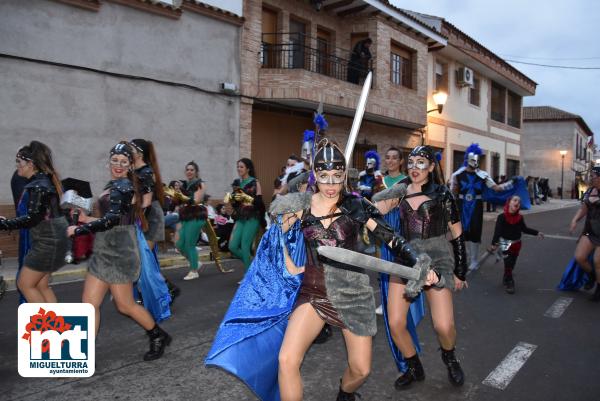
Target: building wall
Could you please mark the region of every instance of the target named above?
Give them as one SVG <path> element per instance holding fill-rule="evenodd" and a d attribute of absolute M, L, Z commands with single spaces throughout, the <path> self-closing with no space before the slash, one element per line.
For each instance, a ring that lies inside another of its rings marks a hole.
<path fill-rule="evenodd" d="M 545 177 L 549 178 L 549 184 L 555 194 L 561 183 L 561 176 L 562 164 L 560 150 L 567 150 L 564 161 L 564 196 L 570 197 L 570 191 L 575 178 L 574 170 L 581 171 L 587 168 L 585 162 L 575 159 L 576 142 L 575 137 L 579 129 L 576 123 L 572 121 L 524 121 L 522 138 L 523 156 L 523 169 L 527 175 Z M 581 135 L 586 136 L 581 131 Z"/>
<path fill-rule="evenodd" d="M 498 153 L 500 162 L 499 169 L 500 176 L 506 174 L 507 159 L 521 160 L 521 130 L 490 120 L 491 98 L 491 79 L 470 66 L 474 71 L 475 75 L 480 81 L 480 106 L 474 106 L 469 101 L 469 87 L 459 87 L 457 84 L 456 71 L 465 65 L 458 62 L 442 51 L 428 55 L 427 81 L 429 89 L 427 101 L 429 111 L 437 108 L 432 96 L 435 85 L 435 70 L 436 60 L 447 65 L 448 77 L 448 98 L 441 115 L 435 111 L 428 114 L 427 143 L 445 149 L 444 161 L 447 166 L 453 166 L 453 151 L 463 151 L 472 143 L 478 143 L 486 156 L 482 168 L 491 173 L 492 161 L 491 153 Z M 452 173 L 448 167 L 444 173 L 447 179 Z"/>
<path fill-rule="evenodd" d="M 154 140 L 164 181 L 182 177 L 185 163 L 193 159 L 199 164 L 202 177 L 207 181 L 208 193 L 216 197 L 222 196 L 235 172 L 235 161 L 239 156 L 239 97 L 218 94 L 220 82 L 240 83 L 239 44 L 239 26 L 187 11 L 176 20 L 104 1 L 97 13 L 55 2 L 40 0 L 25 3 L 18 0 L 0 1 L 0 104 L 3 114 L 0 124 L 4 146 L 0 147 L 0 168 L 7 172 L 0 176 L 0 203 L 10 202 L 9 182 L 17 148 L 36 138 L 52 147 L 57 167 L 63 177 L 72 176 L 91 181 L 96 195 L 108 178 L 106 163 L 109 148 L 119 140 L 140 137 Z M 8 58 L 7 54 L 27 59 Z M 43 61 L 63 64 L 53 66 Z"/>

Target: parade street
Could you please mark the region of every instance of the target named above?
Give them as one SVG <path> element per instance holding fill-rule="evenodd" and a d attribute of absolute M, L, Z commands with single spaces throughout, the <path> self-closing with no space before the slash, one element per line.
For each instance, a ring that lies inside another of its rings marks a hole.
<path fill-rule="evenodd" d="M 401 393 L 392 386 L 398 374 L 388 347 L 382 317 L 378 317 L 378 333 L 374 340 L 373 366 L 369 379 L 359 391 L 363 401 L 396 400 L 518 400 L 537 401 L 565 400 L 594 401 L 600 398 L 600 382 L 597 378 L 597 360 L 600 353 L 600 334 L 599 304 L 588 301 L 586 292 L 570 293 L 555 290 L 565 267 L 572 256 L 575 245 L 568 232 L 568 223 L 577 209 L 573 207 L 525 216 L 527 225 L 540 230 L 550 236 L 543 240 L 525 235 L 522 252 L 515 269 L 516 295 L 506 294 L 501 284 L 503 266 L 490 257 L 479 270 L 468 276 L 469 288 L 455 296 L 455 315 L 457 330 L 457 353 L 466 375 L 465 385 L 455 389 L 448 381 L 428 314 L 418 328 L 426 379 Z M 113 400 L 255 400 L 253 396 L 241 382 L 221 370 L 205 368 L 203 363 L 216 331 L 242 276 L 241 262 L 229 261 L 226 265 L 237 268 L 233 274 L 220 274 L 211 263 L 205 267 L 198 280 L 182 282 L 185 269 L 167 270 L 166 275 L 181 286 L 182 294 L 173 305 L 173 317 L 162 324 L 174 338 L 161 360 L 150 362 L 141 361 L 148 341 L 144 331 L 131 320 L 119 315 L 107 296 L 103 306 L 101 326 L 96 347 L 96 371 L 92 378 L 64 379 L 21 378 L 17 371 L 17 293 L 9 292 L 0 302 L 2 321 L 0 328 L 0 399 L 5 400 L 62 400 L 66 399 Z M 306 400 L 333 401 L 347 360 L 340 330 L 335 330 L 332 339 L 325 344 L 313 346 L 307 355 L 302 370 Z M 77 302 L 81 299 L 82 282 L 53 286 L 60 302 Z M 485 221 L 482 251 L 489 243 L 495 222 Z M 379 296 L 377 278 L 374 274 L 371 281 Z"/>

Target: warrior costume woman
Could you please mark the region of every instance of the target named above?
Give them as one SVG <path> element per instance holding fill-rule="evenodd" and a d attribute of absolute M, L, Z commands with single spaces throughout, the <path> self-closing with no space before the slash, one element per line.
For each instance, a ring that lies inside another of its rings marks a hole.
<path fill-rule="evenodd" d="M 600 301 L 600 252 L 597 251 L 600 246 L 600 166 L 594 166 L 591 171 L 591 183 L 590 188 L 583 194 L 581 207 L 573 218 L 570 225 L 570 232 L 574 232 L 578 221 L 585 217 L 585 221 L 582 234 L 579 239 L 575 252 L 575 257 L 570 261 L 558 287 L 559 290 L 576 290 L 582 287 L 587 290 L 596 288 L 590 300 L 596 302 Z"/>
<path fill-rule="evenodd" d="M 309 302 L 323 322 L 348 330 L 354 336 L 373 336 L 376 332 L 374 295 L 368 276 L 362 269 L 327 260 L 317 254 L 317 246 L 325 245 L 354 249 L 364 224 L 375 222 L 374 235 L 389 245 L 403 264 L 413 266 L 417 256 L 403 238 L 395 235 L 373 205 L 359 197 L 343 192 L 338 200 L 336 211 L 325 216 L 316 216 L 311 209 L 317 193 L 307 192 L 278 196 L 271 205 L 270 213 L 276 217 L 277 224 L 273 224 L 262 239 L 253 262 L 231 304 L 205 361 L 207 365 L 218 366 L 236 375 L 247 384 L 261 400 L 279 400 L 278 371 L 278 356 L 290 314 Z M 326 142 L 315 155 L 314 171 L 318 184 L 335 185 L 344 183 L 346 167 L 343 154 L 334 146 Z M 305 266 L 303 277 L 289 273 L 285 266 L 288 253 L 295 266 Z M 343 381 L 337 400 L 354 400 L 354 390 L 343 391 Z M 289 231 L 283 233 L 287 217 L 296 215 L 301 217 L 290 224 Z M 339 177 L 324 173 L 337 170 Z M 322 222 L 328 218 L 332 222 L 327 226 Z M 315 338 L 323 325 L 314 333 Z"/>
<path fill-rule="evenodd" d="M 171 337 L 159 327 L 148 311 L 134 301 L 132 283 L 137 280 L 140 273 L 140 256 L 138 250 L 138 241 L 143 241 L 143 237 L 136 232 L 135 219 L 143 219 L 140 194 L 136 193 L 132 179 L 133 152 L 129 144 L 123 142 L 114 146 L 110 152 L 110 166 L 112 179 L 106 186 L 104 191 L 98 200 L 96 209 L 99 213 L 99 218 L 84 217 L 87 221 L 82 225 L 69 227 L 67 232 L 74 236 L 95 233 L 94 251 L 88 263 L 88 273 L 84 287 L 83 302 L 90 302 L 95 307 L 97 334 L 100 318 L 100 307 L 107 291 L 110 290 L 119 311 L 130 317 L 145 329 L 150 341 L 150 349 L 144 356 L 144 360 L 148 361 L 160 358 L 171 341 Z"/>
<path fill-rule="evenodd" d="M 420 171 L 414 176 L 417 180 L 424 169 L 431 169 L 421 186 L 419 192 L 408 194 L 406 184 L 396 185 L 375 195 L 373 199 L 380 209 L 385 209 L 387 200 L 399 208 L 401 231 L 417 252 L 427 253 L 432 259 L 431 264 L 436 273 L 444 278 L 442 287 L 451 290 L 455 289 L 455 275 L 461 282 L 465 280 L 467 270 L 464 237 L 461 233 L 451 240 L 454 256 L 454 264 L 449 251 L 446 236 L 450 226 L 460 222 L 459 212 L 452 194 L 446 187 L 435 182 L 435 169 L 437 165 L 433 150 L 427 146 L 418 146 L 410 153 L 409 170 Z M 445 350 L 442 346 L 442 359 L 447 366 L 451 384 L 460 385 L 464 382 L 463 372 L 454 354 L 454 339 L 452 333 L 437 333 L 447 342 Z M 400 371 L 405 367 L 401 359 L 401 353 L 394 340 L 393 333 L 401 339 L 403 327 L 392 327 L 389 318 L 390 308 L 399 307 L 388 298 L 389 285 L 382 280 L 382 298 L 387 304 L 385 323 L 392 352 Z M 410 356 L 404 355 L 408 368 L 398 379 L 395 384 L 397 389 L 404 389 L 414 381 L 424 380 L 424 372 L 417 354 Z M 411 307 L 406 324 L 414 344 L 416 338 L 414 327 L 415 313 L 423 312 Z M 415 209 L 410 205 L 409 198 L 426 197 Z M 419 350 L 416 343 L 413 347 L 412 353 Z M 455 322 L 450 322 L 452 327 Z"/>
<path fill-rule="evenodd" d="M 47 146 L 34 140 L 31 144 L 20 149 L 16 156 L 17 171 L 19 175 L 29 179 L 25 186 L 17 209 L 18 217 L 10 219 L 0 218 L 0 230 L 20 230 L 24 238 L 20 245 L 19 268 L 17 282 L 21 296 L 21 302 L 56 302 L 56 298 L 48 285 L 49 274 L 57 270 L 65 264 L 65 257 L 70 244 L 65 234 L 65 230 L 68 225 L 66 218 L 62 216 L 59 206 L 60 200 L 60 183 L 52 165 L 51 153 Z M 30 270 L 22 277 L 23 267 Z"/>

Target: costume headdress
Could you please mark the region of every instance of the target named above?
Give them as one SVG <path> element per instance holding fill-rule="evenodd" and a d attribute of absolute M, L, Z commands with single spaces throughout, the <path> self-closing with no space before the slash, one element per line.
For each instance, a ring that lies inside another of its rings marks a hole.
<path fill-rule="evenodd" d="M 124 142 L 121 142 L 117 144 L 110 150 L 110 156 L 117 155 L 123 155 L 127 157 L 132 164 L 133 160 L 133 155 L 131 147 L 128 143 Z"/>
<path fill-rule="evenodd" d="M 479 167 L 479 159 L 483 152 L 479 145 L 476 143 L 472 143 L 465 152 L 464 161 L 462 165 L 466 167 L 469 166 L 476 169 Z"/>
<path fill-rule="evenodd" d="M 380 164 L 380 158 L 379 154 L 375 151 L 374 150 L 370 150 L 365 153 L 365 157 L 367 164 L 371 162 L 372 163 L 374 163 L 373 169 L 375 170 L 379 170 Z"/>

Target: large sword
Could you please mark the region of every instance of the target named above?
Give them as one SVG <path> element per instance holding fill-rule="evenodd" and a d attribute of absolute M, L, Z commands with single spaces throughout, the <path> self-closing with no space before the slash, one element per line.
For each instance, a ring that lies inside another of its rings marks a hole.
<path fill-rule="evenodd" d="M 410 267 L 387 261 L 350 250 L 329 246 L 319 246 L 316 251 L 326 258 L 340 263 L 361 268 L 372 271 L 398 276 L 409 280 L 405 288 L 405 293 L 409 298 L 413 298 L 417 296 L 424 286 L 427 275 L 430 269 L 431 259 L 428 255 L 422 254 L 417 257 L 417 262 L 414 267 Z M 436 285 L 443 286 L 444 280 L 443 275 Z"/>
<path fill-rule="evenodd" d="M 360 128 L 363 117 L 365 110 L 369 92 L 370 90 L 372 79 L 372 72 L 369 72 L 365 80 L 359 100 L 357 106 L 356 111 L 346 147 L 344 153 L 346 161 L 347 166 L 351 168 L 351 158 L 352 154 Z"/>

